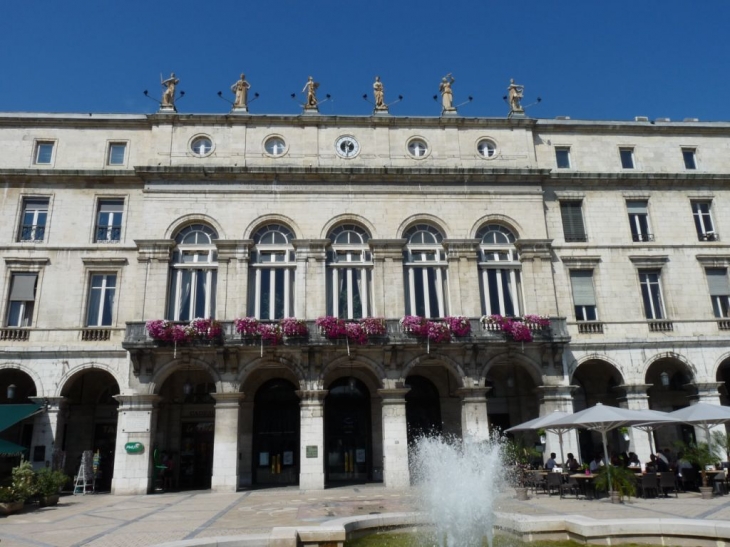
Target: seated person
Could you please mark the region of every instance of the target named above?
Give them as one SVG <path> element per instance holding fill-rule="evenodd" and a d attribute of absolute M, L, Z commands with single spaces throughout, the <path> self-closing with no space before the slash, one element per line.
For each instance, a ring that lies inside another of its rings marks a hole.
<path fill-rule="evenodd" d="M 669 464 L 667 462 L 664 458 L 660 457 L 657 454 L 656 459 L 656 470 L 660 473 L 665 472 L 669 472 L 670 470 Z"/>
<path fill-rule="evenodd" d="M 549 471 L 552 471 L 557 465 L 555 458 L 556 458 L 556 454 L 555 453 L 551 453 L 549 458 L 546 462 L 545 465 L 545 469 Z"/>
<path fill-rule="evenodd" d="M 577 460 L 572 453 L 568 453 L 566 464 L 567 468 L 572 472 L 579 470 L 581 466 Z"/>
<path fill-rule="evenodd" d="M 629 456 L 628 463 L 628 467 L 635 468 L 641 468 L 641 463 L 636 453 L 630 451 Z"/>
<path fill-rule="evenodd" d="M 590 463 L 589 466 L 589 470 L 593 473 L 597 473 L 603 465 L 602 458 L 600 454 L 596 454 L 594 458 Z"/>

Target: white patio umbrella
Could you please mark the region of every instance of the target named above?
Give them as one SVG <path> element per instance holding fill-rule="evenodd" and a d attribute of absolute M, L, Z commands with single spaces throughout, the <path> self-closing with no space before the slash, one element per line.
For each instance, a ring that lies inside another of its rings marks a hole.
<path fill-rule="evenodd" d="M 565 461 L 563 447 L 563 433 L 573 428 L 570 426 L 560 426 L 556 427 L 552 424 L 559 419 L 572 415 L 566 412 L 555 410 L 554 412 L 523 423 L 505 430 L 505 432 L 512 432 L 527 431 L 543 429 L 548 432 L 554 433 L 558 435 L 560 448 L 561 461 L 564 465 Z"/>
<path fill-rule="evenodd" d="M 666 414 L 677 422 L 681 422 L 701 428 L 705 433 L 710 451 L 712 454 L 712 447 L 710 431 L 711 427 L 725 423 L 730 422 L 730 407 L 710 404 L 700 402 Z"/>
<path fill-rule="evenodd" d="M 656 451 L 653 445 L 652 434 L 658 428 L 673 422 L 666 421 L 666 418 L 671 418 L 668 413 L 659 411 L 649 410 L 643 410 L 642 412 L 646 413 L 648 418 L 651 419 L 651 416 L 657 417 L 662 421 L 653 422 L 649 421 L 643 424 L 636 424 L 631 426 L 647 433 L 649 444 L 650 453 L 655 453 Z"/>
<path fill-rule="evenodd" d="M 606 436 L 607 432 L 620 427 L 629 426 L 650 422 L 672 422 L 676 420 L 658 415 L 653 411 L 623 409 L 625 408 L 606 406 L 599 403 L 594 406 L 584 410 L 567 416 L 553 423 L 552 427 L 565 426 L 576 428 L 583 428 L 600 432 L 602 436 L 604 455 L 608 476 L 609 489 L 612 490 L 612 486 Z"/>

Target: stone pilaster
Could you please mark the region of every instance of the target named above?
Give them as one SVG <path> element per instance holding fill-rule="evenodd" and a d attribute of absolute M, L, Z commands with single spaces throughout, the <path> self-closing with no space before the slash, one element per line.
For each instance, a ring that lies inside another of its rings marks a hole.
<path fill-rule="evenodd" d="M 157 404 L 161 398 L 157 395 L 118 395 L 114 397 L 119 401 L 117 432 L 114 466 L 114 474 L 112 482 L 112 493 L 118 495 L 139 495 L 149 493 L 154 486 L 151 482 L 153 463 L 152 446 L 155 434 L 157 411 Z M 143 444 L 144 448 L 143 452 L 129 454 L 125 449 L 125 445 L 132 442 L 138 442 Z"/>
<path fill-rule="evenodd" d="M 552 267 L 552 240 L 548 239 L 519 239 L 516 243 L 522 265 L 522 289 L 525 308 L 525 313 L 553 316 L 557 316 L 557 304 Z"/>
<path fill-rule="evenodd" d="M 369 245 L 372 251 L 374 265 L 373 278 L 373 308 L 372 315 L 390 318 L 403 317 L 405 308 L 403 260 L 403 250 L 407 239 L 381 239 L 377 240 L 371 239 Z"/>
<path fill-rule="evenodd" d="M 31 459 L 34 469 L 38 470 L 44 467 L 46 461 L 52 462 L 53 452 L 56 447 L 60 447 L 61 435 L 58 433 L 63 431 L 67 412 L 67 399 L 63 397 L 53 397 L 49 398 L 39 397 L 31 397 L 31 400 L 37 404 L 45 405 L 45 411 L 38 413 L 34 418 L 31 454 Z M 44 461 L 33 461 L 36 447 L 44 446 Z"/>
<path fill-rule="evenodd" d="M 326 276 L 325 272 L 326 252 L 326 246 L 330 244 L 330 239 L 293 239 L 292 243 L 296 251 L 296 267 L 295 301 L 294 308 L 296 318 L 314 318 L 326 315 Z"/>
<path fill-rule="evenodd" d="M 382 389 L 377 391 L 382 398 L 383 468 L 384 485 L 388 488 L 407 488 L 410 484 L 410 478 L 408 462 L 408 448 L 405 395 L 411 388 L 398 388 L 394 389 Z"/>
<path fill-rule="evenodd" d="M 241 407 L 240 421 L 239 450 L 241 457 L 239 464 L 239 480 L 241 486 L 250 486 L 253 482 L 253 473 L 252 469 L 253 463 L 253 421 L 254 405 L 253 401 L 242 401 L 239 406 Z"/>
<path fill-rule="evenodd" d="M 238 431 L 240 408 L 240 402 L 245 395 L 240 392 L 234 393 L 212 393 L 211 396 L 216 400 L 215 411 L 214 456 L 211 489 L 218 492 L 233 492 L 237 490 L 239 480 L 238 469 Z"/>
<path fill-rule="evenodd" d="M 325 485 L 324 462 L 324 399 L 329 391 L 326 390 L 309 390 L 297 392 L 301 400 L 300 405 L 300 480 L 299 485 L 301 490 L 323 490 Z"/>
<path fill-rule="evenodd" d="M 477 317 L 481 315 L 481 302 L 475 296 L 480 294 L 479 285 L 479 276 L 477 264 L 479 239 L 444 239 L 443 244 L 447 251 L 449 268 L 450 309 L 449 314 L 470 317 Z"/>
<path fill-rule="evenodd" d="M 642 463 L 650 460 L 649 455 L 655 452 L 652 432 L 637 428 L 631 426 L 630 431 L 629 451 L 636 453 Z M 652 386 L 649 384 L 627 384 L 618 386 L 625 391 L 626 395 L 621 401 L 622 405 L 631 410 L 649 410 L 649 397 L 646 391 Z"/>
<path fill-rule="evenodd" d="M 160 319 L 166 317 L 167 289 L 171 256 L 171 252 L 175 245 L 175 241 L 171 239 L 161 239 L 159 240 L 134 240 L 137 247 L 137 261 L 146 265 L 139 269 L 140 278 L 135 285 L 135 310 L 140 310 L 140 315 L 137 319 L 141 320 Z"/>
<path fill-rule="evenodd" d="M 540 416 L 545 416 L 550 415 L 553 411 L 558 411 L 570 413 L 574 412 L 572 392 L 578 387 L 570 385 L 547 385 L 538 387 L 540 394 Z M 560 437 L 558 434 L 551 432 L 546 432 L 546 440 L 545 451 L 543 455 L 544 462 L 548 458 L 551 452 L 555 453 L 560 464 L 565 462 L 568 453 L 573 453 L 577 459 L 581 458 L 577 434 L 576 430 L 569 430 L 562 433 L 562 437 L 563 445 L 561 454 Z"/>
<path fill-rule="evenodd" d="M 218 269 L 216 299 L 216 312 L 215 317 L 220 320 L 229 320 L 247 316 L 247 304 L 249 271 L 250 249 L 253 244 L 253 240 L 215 240 L 218 256 Z"/>
<path fill-rule="evenodd" d="M 461 398 L 461 414 L 462 436 L 465 439 L 470 438 L 478 441 L 487 440 L 489 437 L 489 426 L 488 422 L 486 394 L 491 388 L 487 387 L 472 387 L 457 389 L 457 393 Z"/>

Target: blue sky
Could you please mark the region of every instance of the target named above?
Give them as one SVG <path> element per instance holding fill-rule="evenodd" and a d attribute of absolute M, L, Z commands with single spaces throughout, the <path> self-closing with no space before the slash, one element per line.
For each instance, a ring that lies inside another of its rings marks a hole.
<path fill-rule="evenodd" d="M 459 109 L 463 116 L 505 116 L 508 110 L 503 100 L 510 77 L 526 87 L 524 105 L 540 96 L 543 102 L 527 111 L 540 119 L 566 114 L 574 119 L 632 119 L 636 116 L 730 120 L 729 0 L 678 1 L 618 0 L 607 2 L 588 0 L 501 2 L 490 1 L 376 0 L 357 2 L 322 0 L 173 0 L 28 0 L 4 3 L 0 44 L 5 53 L 0 74 L 0 111 L 95 112 L 154 112 L 157 106 L 141 93 L 147 88 L 156 99 L 160 97 L 159 75 L 175 71 L 187 96 L 178 103 L 180 113 L 227 112 L 229 108 L 215 93 L 232 98 L 229 88 L 243 70 L 260 98 L 250 106 L 253 113 L 296 114 L 302 110 L 289 96 L 301 90 L 309 74 L 321 83 L 320 96 L 331 93 L 333 100 L 321 106 L 322 114 L 367 115 L 373 108 L 361 99 L 364 92 L 372 95 L 372 80 L 378 74 L 385 85 L 387 103 L 402 94 L 406 99 L 390 109 L 395 116 L 438 116 L 441 107 L 433 99 L 441 78 L 450 71 L 457 80 L 453 87 L 455 104 L 473 96 L 475 101 Z"/>

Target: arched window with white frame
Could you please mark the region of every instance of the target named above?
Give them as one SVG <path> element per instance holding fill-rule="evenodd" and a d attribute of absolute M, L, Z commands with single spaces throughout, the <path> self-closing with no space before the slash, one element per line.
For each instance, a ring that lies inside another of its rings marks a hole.
<path fill-rule="evenodd" d="M 372 300 L 371 296 L 372 278 L 372 256 L 368 245 L 369 235 L 362 227 L 352 224 L 343 224 L 333 229 L 328 236 L 331 242 L 331 248 L 327 256 L 327 314 L 344 319 L 358 319 L 372 315 Z"/>
<path fill-rule="evenodd" d="M 181 229 L 175 237 L 176 245 L 171 266 L 170 295 L 168 307 L 168 318 L 175 321 L 187 321 L 197 318 L 211 318 L 215 316 L 215 299 L 217 275 L 217 253 L 214 241 L 218 236 L 212 228 L 203 224 L 192 224 Z"/>
<path fill-rule="evenodd" d="M 262 226 L 253 234 L 254 248 L 251 261 L 250 304 L 249 313 L 259 319 L 264 320 L 275 320 L 293 316 L 294 310 L 293 306 L 294 298 L 295 276 L 295 252 L 292 242 L 295 236 L 289 228 L 283 225 L 273 223 Z"/>
<path fill-rule="evenodd" d="M 481 281 L 482 310 L 485 315 L 520 316 L 522 309 L 521 275 L 521 265 L 515 245 L 515 236 L 509 229 L 498 224 L 488 224 L 481 227 L 476 235 L 480 242 L 478 262 Z"/>
<path fill-rule="evenodd" d="M 433 318 L 445 317 L 448 311 L 447 294 L 447 257 L 442 244 L 443 234 L 433 226 L 426 224 L 416 224 L 408 229 L 402 236 L 407 239 L 406 249 L 404 253 L 405 293 L 407 314 Z"/>

